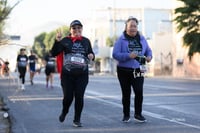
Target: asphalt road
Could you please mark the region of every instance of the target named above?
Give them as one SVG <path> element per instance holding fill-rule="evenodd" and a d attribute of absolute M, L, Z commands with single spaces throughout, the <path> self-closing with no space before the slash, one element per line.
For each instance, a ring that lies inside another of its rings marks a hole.
<path fill-rule="evenodd" d="M 147 122 L 142 124 L 138 123 L 133 120 L 134 110 L 133 106 L 134 94 L 132 95 L 131 112 L 132 119 L 130 123 L 125 123 L 121 122 L 122 116 L 121 93 L 118 81 L 115 76 L 99 76 L 95 75 L 90 77 L 90 81 L 87 88 L 85 96 L 85 103 L 82 115 L 82 119 L 83 127 L 79 128 L 76 128 L 72 126 L 74 107 L 72 105 L 64 123 L 61 123 L 57 120 L 61 111 L 62 101 L 62 91 L 60 87 L 59 75 L 55 75 L 54 88 L 48 90 L 45 86 L 45 77 L 43 73 L 35 76 L 35 83 L 32 87 L 28 81 L 26 83 L 26 91 L 20 91 L 16 85 L 17 81 L 11 80 L 1 81 L 1 86 L 0 93 L 4 96 L 4 100 L 10 109 L 9 114 L 12 123 L 12 132 L 15 133 L 78 133 L 132 133 L 136 132 L 139 133 L 200 133 L 200 80 L 165 78 L 162 77 L 158 78 L 146 78 L 144 86 L 144 98 L 143 113 L 147 120 Z"/>

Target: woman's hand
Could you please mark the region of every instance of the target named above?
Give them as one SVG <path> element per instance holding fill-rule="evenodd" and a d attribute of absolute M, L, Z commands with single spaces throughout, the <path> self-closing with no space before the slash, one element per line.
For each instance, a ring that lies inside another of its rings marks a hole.
<path fill-rule="evenodd" d="M 137 57 L 137 54 L 133 53 L 132 51 L 129 56 L 129 57 L 133 59 Z"/>
<path fill-rule="evenodd" d="M 62 34 L 61 30 L 57 30 L 56 33 L 56 41 L 61 41 L 62 38 Z"/>
<path fill-rule="evenodd" d="M 94 59 L 94 55 L 92 53 L 88 54 L 88 56 L 89 60 L 93 60 Z"/>
<path fill-rule="evenodd" d="M 151 61 L 151 57 L 147 56 L 149 57 L 146 57 L 146 61 L 149 62 Z"/>

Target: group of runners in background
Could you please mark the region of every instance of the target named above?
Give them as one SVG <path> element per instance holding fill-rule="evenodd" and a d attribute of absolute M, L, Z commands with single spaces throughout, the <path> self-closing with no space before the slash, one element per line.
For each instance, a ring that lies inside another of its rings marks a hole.
<path fill-rule="evenodd" d="M 27 49 L 22 48 L 21 47 L 20 52 L 17 57 L 17 65 L 16 65 L 18 73 L 19 73 L 20 85 L 20 89 L 25 90 L 25 79 L 26 73 L 29 67 L 30 77 L 30 82 L 32 86 L 34 83 L 33 81 L 35 73 L 37 72 L 36 66 L 38 61 L 38 57 L 31 49 L 29 57 L 28 55 L 27 57 L 26 50 Z M 45 63 L 46 85 L 47 88 L 50 87 L 53 88 L 53 74 L 55 71 L 55 58 L 54 58 L 49 54 L 48 53 L 44 59 Z M 50 82 L 50 86 L 49 87 L 49 82 Z"/>

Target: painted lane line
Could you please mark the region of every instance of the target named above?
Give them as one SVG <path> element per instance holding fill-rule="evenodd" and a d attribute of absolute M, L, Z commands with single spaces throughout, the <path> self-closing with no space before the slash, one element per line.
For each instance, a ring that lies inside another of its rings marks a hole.
<path fill-rule="evenodd" d="M 147 111 L 143 110 L 143 112 L 144 114 L 153 118 L 154 118 L 167 121 L 170 122 L 176 123 L 177 124 L 182 125 L 193 128 L 198 129 L 200 129 L 200 126 L 190 124 L 183 122 L 178 121 L 175 119 L 170 119 L 160 114 L 154 113 Z M 106 100 L 103 99 L 98 96 L 100 95 L 104 95 L 106 94 L 102 94 L 97 92 L 91 91 L 87 91 L 87 94 L 90 94 L 86 96 L 89 97 L 99 101 L 102 102 L 112 105 L 116 107 L 118 107 L 122 108 L 122 105 L 118 103 Z M 131 110 L 134 111 L 134 109 L 135 108 L 131 107 Z M 116 99 L 119 100 L 119 98 Z M 92 95 L 94 96 L 91 96 Z"/>
<path fill-rule="evenodd" d="M 174 119 L 170 119 L 160 114 L 154 113 L 147 111 L 144 110 L 144 112 L 143 110 L 144 114 L 153 118 L 154 118 L 167 121 L 170 122 L 171 122 L 182 125 L 193 128 L 198 129 L 200 129 L 200 126 L 187 123 L 178 121 Z M 106 100 L 105 100 L 100 96 L 105 96 L 105 94 L 94 91 L 87 90 L 86 93 L 86 97 L 94 99 L 98 101 L 106 103 L 112 105 L 116 107 L 122 108 L 122 105 L 118 103 Z M 113 96 L 113 99 L 120 100 L 122 99 L 118 97 L 114 98 Z M 45 84 L 45 82 L 44 81 L 40 81 L 40 83 Z M 54 86 L 60 87 L 60 85 L 56 85 Z M 134 109 L 132 106 L 131 109 L 132 110 L 134 111 Z M 155 87 L 154 85 L 150 87 Z M 177 87 L 176 89 L 181 89 Z M 161 87 L 160 85 L 159 87 Z"/>

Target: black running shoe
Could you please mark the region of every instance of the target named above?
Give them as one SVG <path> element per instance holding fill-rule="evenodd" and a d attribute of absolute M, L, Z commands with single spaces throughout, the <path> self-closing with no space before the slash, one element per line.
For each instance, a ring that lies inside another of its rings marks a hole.
<path fill-rule="evenodd" d="M 59 116 L 59 121 L 62 122 L 64 122 L 65 118 L 66 115 L 63 113 Z"/>
<path fill-rule="evenodd" d="M 32 80 L 30 81 L 31 83 L 32 86 L 34 84 Z"/>
<path fill-rule="evenodd" d="M 140 123 L 145 122 L 147 121 L 144 116 L 140 115 L 134 115 L 134 119 L 138 122 L 142 122 Z"/>
<path fill-rule="evenodd" d="M 125 124 L 126 123 L 130 122 L 130 117 L 128 116 L 124 116 L 122 120 Z"/>
<path fill-rule="evenodd" d="M 76 127 L 82 127 L 82 123 L 79 121 L 73 121 L 73 126 Z"/>

